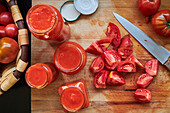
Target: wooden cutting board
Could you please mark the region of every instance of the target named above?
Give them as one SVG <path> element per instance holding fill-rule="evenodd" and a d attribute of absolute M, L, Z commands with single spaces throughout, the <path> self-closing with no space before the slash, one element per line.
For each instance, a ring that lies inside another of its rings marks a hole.
<path fill-rule="evenodd" d="M 117 113 L 152 113 L 150 112 L 159 113 L 166 113 L 170 112 L 170 72 L 164 67 L 160 64 L 159 67 L 159 72 L 157 77 L 155 77 L 152 83 L 148 88 L 152 93 L 152 102 L 145 104 L 141 104 L 134 100 L 134 94 L 136 87 L 136 80 L 140 74 L 144 73 L 144 69 L 138 67 L 136 73 L 124 73 L 123 75 L 126 80 L 126 85 L 118 87 L 109 86 L 105 89 L 96 89 L 93 84 L 94 74 L 89 71 L 89 66 L 91 62 L 96 56 L 87 53 L 87 61 L 86 65 L 82 71 L 77 74 L 73 75 L 68 75 L 60 73 L 59 77 L 56 81 L 45 88 L 40 90 L 32 89 L 31 92 L 31 113 L 64 113 L 59 101 L 59 96 L 57 91 L 58 87 L 65 83 L 74 81 L 82 78 L 85 80 L 88 92 L 90 102 L 90 106 L 88 108 L 80 110 L 79 113 Z M 105 37 L 105 33 L 108 23 L 111 22 L 115 23 L 119 27 L 122 36 L 123 36 L 129 33 L 117 22 L 112 13 L 113 11 L 119 14 L 124 17 L 130 21 L 142 30 L 160 44 L 169 50 L 170 50 L 170 39 L 165 39 L 159 36 L 154 32 L 150 23 L 148 24 L 145 23 L 145 17 L 139 11 L 137 7 L 137 0 L 99 0 L 99 7 L 97 11 L 93 15 L 87 16 L 81 15 L 77 21 L 69 23 L 71 30 L 71 36 L 70 40 L 78 43 L 85 49 L 93 42 L 102 38 Z M 53 54 L 58 45 L 51 45 L 45 41 L 40 40 L 32 36 L 31 41 L 31 65 L 40 62 L 53 62 Z M 131 36 L 134 46 L 134 55 L 144 64 L 149 60 L 155 58 L 145 49 Z M 47 4 L 52 5 L 59 9 L 61 5 L 66 1 L 64 0 L 32 0 L 33 5 L 40 4 Z M 170 9 L 170 0 L 162 0 L 160 9 Z"/>

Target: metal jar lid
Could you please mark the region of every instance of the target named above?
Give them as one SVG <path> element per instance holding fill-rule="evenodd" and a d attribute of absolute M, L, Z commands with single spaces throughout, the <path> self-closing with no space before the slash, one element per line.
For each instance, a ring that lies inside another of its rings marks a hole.
<path fill-rule="evenodd" d="M 74 5 L 77 10 L 82 14 L 87 15 L 89 15 L 93 13 L 97 10 L 98 6 L 98 0 L 74 0 Z"/>
<path fill-rule="evenodd" d="M 61 6 L 60 11 L 61 14 L 66 21 L 73 21 L 77 20 L 80 16 L 81 15 L 80 12 L 79 12 L 75 9 L 73 0 L 68 0 L 70 1 L 63 2 L 65 3 Z"/>

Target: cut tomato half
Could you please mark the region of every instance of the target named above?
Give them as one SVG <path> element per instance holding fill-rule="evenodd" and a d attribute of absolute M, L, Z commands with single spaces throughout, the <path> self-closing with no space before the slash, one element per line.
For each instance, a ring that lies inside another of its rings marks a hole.
<path fill-rule="evenodd" d="M 109 72 L 110 71 L 103 70 L 99 72 L 100 73 L 95 74 L 94 80 L 94 84 L 96 88 L 106 88 L 106 82 Z"/>
<path fill-rule="evenodd" d="M 127 58 L 126 59 L 127 61 L 131 61 L 135 62 L 138 66 L 144 68 L 143 64 L 133 55 L 132 54 Z"/>
<path fill-rule="evenodd" d="M 146 73 L 143 74 L 138 77 L 138 78 L 136 83 L 139 87 L 144 88 L 148 87 L 153 80 L 153 77 Z"/>
<path fill-rule="evenodd" d="M 115 71 L 111 71 L 107 79 L 107 84 L 114 86 L 120 86 L 125 84 L 125 80 L 123 76 L 119 73 Z"/>
<path fill-rule="evenodd" d="M 125 59 L 133 53 L 133 47 L 120 47 L 119 49 L 118 47 L 118 51 L 119 57 L 120 55 L 122 59 Z"/>
<path fill-rule="evenodd" d="M 121 36 L 119 28 L 114 24 L 110 22 L 107 27 L 107 30 L 105 34 L 108 36 L 113 37 L 112 43 L 113 47 L 113 49 L 116 49 L 120 44 L 121 40 Z"/>
<path fill-rule="evenodd" d="M 101 71 L 104 67 L 104 62 L 102 58 L 100 57 L 96 57 L 92 62 L 90 66 L 90 70 L 95 73 L 96 72 L 97 72 Z"/>
<path fill-rule="evenodd" d="M 121 43 L 119 47 L 132 47 L 133 45 L 132 41 L 130 39 L 130 35 L 128 35 L 130 34 L 126 35 L 121 39 Z"/>
<path fill-rule="evenodd" d="M 124 72 L 136 72 L 136 64 L 134 62 L 130 61 L 124 61 L 120 63 L 119 64 L 117 68 L 117 71 Z"/>
<path fill-rule="evenodd" d="M 99 44 L 95 42 L 91 44 L 85 51 L 89 53 L 97 55 L 101 55 L 103 52 L 103 51 Z"/>
<path fill-rule="evenodd" d="M 110 49 L 106 51 L 102 54 L 102 58 L 103 58 L 105 63 L 105 67 L 111 70 L 114 70 L 121 61 L 121 59 L 117 52 L 115 50 L 111 49 Z"/>
<path fill-rule="evenodd" d="M 113 37 L 108 37 L 110 36 L 100 39 L 102 40 L 97 41 L 97 42 L 103 50 L 104 51 L 106 51 L 109 46 L 111 43 L 113 39 Z"/>
<path fill-rule="evenodd" d="M 151 59 L 153 60 L 149 60 L 145 65 L 145 70 L 148 74 L 153 76 L 157 76 L 158 72 L 158 64 L 159 66 L 158 61 L 157 59 Z"/>

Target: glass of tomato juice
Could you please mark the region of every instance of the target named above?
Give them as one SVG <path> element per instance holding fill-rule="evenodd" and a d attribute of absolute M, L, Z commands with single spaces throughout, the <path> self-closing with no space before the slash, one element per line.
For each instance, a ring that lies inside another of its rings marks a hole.
<path fill-rule="evenodd" d="M 48 40 L 50 42 L 56 42 L 61 43 L 68 40 L 70 37 L 70 28 L 68 24 L 66 23 L 64 23 L 63 19 L 59 11 L 54 7 L 50 5 L 42 4 L 38 4 L 29 9 L 29 10 L 26 17 L 26 21 L 30 31 L 33 35 L 39 39 L 44 40 Z"/>
<path fill-rule="evenodd" d="M 41 89 L 47 86 L 52 82 L 53 82 L 57 79 L 59 75 L 59 71 L 56 69 L 54 64 L 52 63 L 37 63 L 29 67 L 27 71 L 26 72 L 25 79 L 28 85 L 32 88 Z"/>
<path fill-rule="evenodd" d="M 75 42 L 66 42 L 64 43 L 57 47 L 57 48 L 54 54 L 54 61 L 55 65 L 58 69 L 59 70 L 64 73 L 67 74 L 75 74 L 79 72 L 79 71 L 83 69 L 86 63 L 87 57 L 85 50 L 80 45 Z"/>
<path fill-rule="evenodd" d="M 89 106 L 89 102 L 87 94 L 86 89 L 84 82 L 84 80 L 81 80 L 77 81 L 63 85 L 58 88 L 58 92 L 60 96 L 60 102 L 64 110 L 70 112 L 75 112 L 83 108 L 87 108 Z"/>

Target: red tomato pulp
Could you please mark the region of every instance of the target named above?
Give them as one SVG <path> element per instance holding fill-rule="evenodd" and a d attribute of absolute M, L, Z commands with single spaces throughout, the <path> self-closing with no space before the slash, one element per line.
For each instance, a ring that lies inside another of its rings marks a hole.
<path fill-rule="evenodd" d="M 81 90 L 75 87 L 71 87 L 66 89 L 62 92 L 60 99 L 61 103 L 61 104 L 63 107 L 64 108 L 68 111 L 74 112 L 80 110 L 82 107 L 84 103 L 84 95 Z"/>
<path fill-rule="evenodd" d="M 66 42 L 64 43 L 57 48 L 54 55 L 54 61 L 56 66 L 60 71 L 65 73 L 68 74 L 74 74 L 78 72 L 85 66 L 86 62 L 86 53 L 84 49 L 78 44 L 74 42 Z"/>
<path fill-rule="evenodd" d="M 26 74 L 25 78 L 27 83 L 30 87 L 39 89 L 43 88 L 48 85 L 52 82 L 56 80 L 59 74 L 57 69 L 53 69 L 55 68 L 54 64 L 50 63 L 42 64 L 44 63 L 39 63 L 35 64 L 28 68 L 27 72 L 26 70 Z"/>
<path fill-rule="evenodd" d="M 69 25 L 64 24 L 63 19 L 60 13 L 55 7 L 48 5 L 43 4 L 39 4 L 34 6 L 28 11 L 26 19 L 28 26 L 32 34 L 36 37 L 43 40 L 52 40 L 60 43 L 69 39 L 70 37 L 70 30 Z"/>
<path fill-rule="evenodd" d="M 35 11 L 34 9 L 30 15 L 29 20 L 31 28 L 35 31 L 40 32 L 44 32 L 48 30 L 52 27 L 55 22 L 55 15 L 52 11 L 52 10 L 46 7 L 42 6 L 38 8 L 35 9 Z M 43 22 L 43 26 L 42 24 Z"/>
<path fill-rule="evenodd" d="M 89 102 L 87 94 L 86 90 L 87 92 L 85 85 L 84 80 L 81 80 L 71 83 L 63 85 L 58 88 L 58 92 L 61 97 L 62 94 L 66 89 L 71 88 L 73 87 L 81 90 L 84 96 L 84 101 L 83 106 L 80 107 L 83 108 L 87 108 L 89 106 Z M 78 102 L 80 102 L 79 105 L 81 105 L 81 101 Z M 59 98 L 61 99 L 62 97 Z M 64 110 L 66 110 L 65 108 Z"/>

